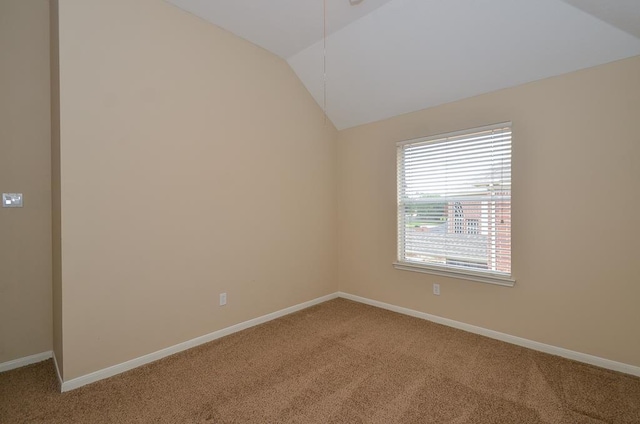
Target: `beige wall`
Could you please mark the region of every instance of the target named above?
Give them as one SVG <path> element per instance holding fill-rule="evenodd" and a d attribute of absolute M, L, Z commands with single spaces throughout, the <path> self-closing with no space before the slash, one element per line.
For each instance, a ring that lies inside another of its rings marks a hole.
<path fill-rule="evenodd" d="M 336 133 L 286 63 L 264 51 L 159 0 L 117 1 L 60 0 L 61 99 L 57 82 L 56 1 L 52 1 L 52 128 L 49 123 L 49 2 L 6 0 L 0 2 L 0 157 L 0 190 L 25 192 L 25 209 L 0 209 L 0 269 L 5 270 L 0 281 L 0 363 L 53 348 L 66 380 L 328 293 L 340 290 L 629 364 L 640 365 L 640 340 L 633 337 L 640 314 L 635 304 L 640 292 L 633 261 L 640 250 L 640 230 L 632 212 L 639 209 L 640 149 L 634 121 L 640 113 L 640 57 L 461 101 Z M 395 141 L 499 122 L 512 119 L 514 131 L 514 289 L 395 270 Z M 52 340 L 51 229 L 53 234 L 53 344 Z M 229 294 L 229 305 L 217 307 L 218 293 Z M 440 298 L 430 294 L 433 281 L 442 284 Z"/>
<path fill-rule="evenodd" d="M 49 6 L 47 0 L 1 0 L 0 8 L 0 192 L 22 192 L 24 196 L 24 207 L 20 209 L 0 208 L 0 363 L 30 355 L 50 351 L 52 347 L 51 324 L 51 232 L 50 164 L 49 59 Z"/>
<path fill-rule="evenodd" d="M 60 377 L 63 378 L 64 373 L 62 325 L 62 305 L 61 242 L 61 206 L 60 177 L 61 173 L 60 152 L 60 102 L 59 69 L 58 17 L 58 0 L 50 0 L 50 64 L 51 70 L 50 74 L 51 88 L 51 196 L 52 208 L 51 212 L 52 222 L 52 317 L 53 325 L 52 330 L 53 350 Z"/>
<path fill-rule="evenodd" d="M 62 323 L 64 339 L 64 375 L 65 381 L 285 307 L 337 291 L 336 130 L 324 121 L 322 112 L 285 61 L 212 25 L 159 0 L 59 0 L 60 100 Z M 228 292 L 228 306 L 218 307 L 218 294 Z"/>
<path fill-rule="evenodd" d="M 640 227 L 636 211 L 640 210 L 640 144 L 638 134 L 638 119 L 640 115 L 640 56 L 630 59 L 473 98 L 343 131 L 339 133 L 340 183 L 339 205 L 340 233 L 340 255 L 339 278 L 342 291 L 441 316 L 533 340 L 638 366 L 640 362 L 640 340 L 637 336 L 640 319 L 638 263 L 640 248 Z M 517 280 L 514 289 L 399 270 L 391 267 L 396 255 L 396 141 L 484 125 L 513 120 L 513 274 Z M 441 297 L 432 296 L 432 283 L 441 283 Z"/>

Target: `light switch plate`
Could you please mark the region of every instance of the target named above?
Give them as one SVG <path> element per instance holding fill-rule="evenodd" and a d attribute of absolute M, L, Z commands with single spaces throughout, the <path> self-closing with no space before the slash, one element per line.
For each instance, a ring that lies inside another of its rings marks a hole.
<path fill-rule="evenodd" d="M 23 197 L 22 193 L 2 193 L 2 207 L 13 208 L 18 208 L 23 207 Z"/>

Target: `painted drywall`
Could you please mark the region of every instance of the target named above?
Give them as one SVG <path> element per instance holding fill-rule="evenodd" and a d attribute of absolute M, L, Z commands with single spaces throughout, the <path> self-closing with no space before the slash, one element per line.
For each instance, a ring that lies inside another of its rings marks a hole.
<path fill-rule="evenodd" d="M 337 212 L 337 132 L 284 60 L 161 0 L 59 0 L 61 284 L 64 379 L 68 380 L 337 290 Z M 228 305 L 218 307 L 218 294 L 227 292 Z"/>
<path fill-rule="evenodd" d="M 24 208 L 0 208 L 0 363 L 52 350 L 51 321 L 51 211 L 50 184 L 50 120 L 49 97 L 49 4 L 47 0 L 1 0 L 0 8 L 0 192 L 22 192 L 24 196 Z"/>
<path fill-rule="evenodd" d="M 60 153 L 60 102 L 59 69 L 58 17 L 58 0 L 50 0 L 50 60 L 51 102 L 51 191 L 52 243 L 52 305 L 53 319 L 52 334 L 54 358 L 60 374 L 59 379 L 64 377 L 62 323 L 62 304 L 61 241 L 60 174 L 61 170 Z"/>
<path fill-rule="evenodd" d="M 638 119 L 640 112 L 640 56 L 629 59 L 464 100 L 343 131 L 339 135 L 340 188 L 338 205 L 340 235 L 339 282 L 341 291 L 576 351 L 636 366 L 640 365 L 640 338 L 636 337 L 640 320 L 640 288 L 637 263 L 640 250 L 640 228 L 635 211 L 640 209 Z M 392 265 L 396 257 L 396 142 L 505 121 L 513 121 L 513 274 L 517 281 L 513 288 L 397 270 Z M 441 296 L 432 295 L 432 283 L 440 283 Z"/>

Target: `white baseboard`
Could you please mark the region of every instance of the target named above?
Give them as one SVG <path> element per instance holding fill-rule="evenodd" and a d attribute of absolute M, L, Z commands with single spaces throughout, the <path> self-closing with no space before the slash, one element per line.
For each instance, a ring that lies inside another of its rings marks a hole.
<path fill-rule="evenodd" d="M 640 376 L 640 367 L 610 360 L 530 340 L 468 324 L 418 311 L 370 299 L 338 291 L 337 295 L 343 298 L 381 308 L 406 315 L 427 320 L 433 322 L 502 341 L 538 351 L 562 357 L 603 368 L 637 376 Z"/>
<path fill-rule="evenodd" d="M 61 381 L 61 391 L 66 392 L 80 387 L 121 373 L 191 348 L 246 329 L 275 319 L 292 313 L 338 297 L 337 292 L 302 303 L 250 320 L 198 337 L 134 359 L 66 381 Z"/>
<path fill-rule="evenodd" d="M 18 368 L 50 359 L 52 356 L 52 351 L 44 352 L 13 360 L 1 363 L 0 364 L 0 372 L 3 372 Z"/>
<path fill-rule="evenodd" d="M 69 391 L 155 361 L 174 354 L 220 338 L 324 302 L 339 297 L 419 318 L 524 347 L 612 370 L 640 377 L 640 367 L 622 363 L 526 339 L 445 318 L 374 300 L 342 292 L 336 292 L 253 319 L 231 326 L 149 354 L 82 376 L 64 382 L 58 368 L 57 360 L 52 352 L 48 352 L 0 364 L 0 372 L 48 359 L 53 356 L 57 374 L 62 392 Z"/>

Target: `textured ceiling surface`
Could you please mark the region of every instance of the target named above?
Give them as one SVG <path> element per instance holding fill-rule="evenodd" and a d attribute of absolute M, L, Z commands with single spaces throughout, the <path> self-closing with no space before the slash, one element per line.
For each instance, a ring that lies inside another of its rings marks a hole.
<path fill-rule="evenodd" d="M 323 50 L 323 0 L 167 0 L 172 3 L 278 55 L 287 61 L 339 130 L 476 95 L 633 56 L 640 54 L 640 0 L 365 0 L 353 7 L 348 0 L 326 0 L 326 57 Z M 326 82 L 323 74 L 326 58 Z"/>

